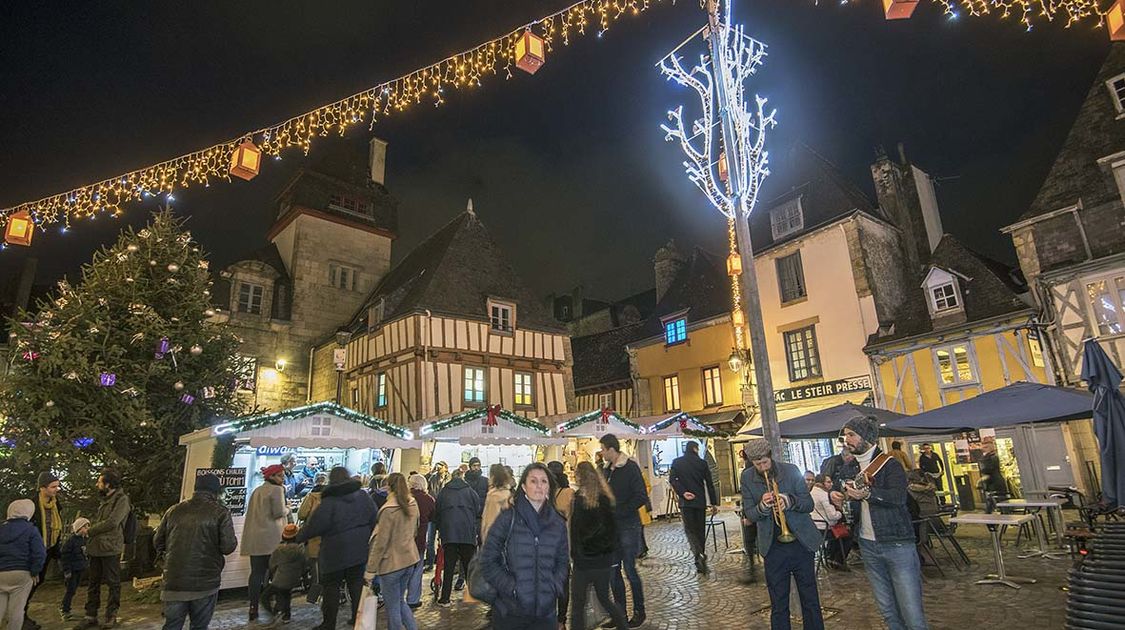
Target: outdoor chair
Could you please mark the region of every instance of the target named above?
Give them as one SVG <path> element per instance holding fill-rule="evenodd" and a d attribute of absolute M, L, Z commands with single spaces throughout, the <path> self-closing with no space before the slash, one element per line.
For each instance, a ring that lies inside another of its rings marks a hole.
<path fill-rule="evenodd" d="M 713 550 L 717 552 L 717 536 L 716 529 L 721 526 L 724 538 L 724 548 L 729 550 L 729 543 L 727 533 L 726 525 L 724 521 L 716 516 L 709 516 L 706 524 L 705 541 L 708 535 L 711 537 L 713 544 Z"/>

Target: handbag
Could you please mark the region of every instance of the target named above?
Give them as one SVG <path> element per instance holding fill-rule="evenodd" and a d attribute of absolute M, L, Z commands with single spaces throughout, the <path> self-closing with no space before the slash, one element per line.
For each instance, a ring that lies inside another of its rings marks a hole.
<path fill-rule="evenodd" d="M 378 606 L 378 599 L 372 588 L 365 588 L 358 608 L 354 630 L 376 630 L 376 625 Z"/>
<path fill-rule="evenodd" d="M 498 590 L 480 573 L 480 559 L 483 554 L 483 546 L 482 553 L 476 553 L 470 561 L 468 571 L 468 591 L 472 598 L 493 605 L 498 597 Z M 513 511 L 508 532 L 501 550 L 501 557 L 505 570 L 509 571 L 507 546 L 514 527 L 516 516 L 513 508 L 508 508 Z"/>
<path fill-rule="evenodd" d="M 833 525 L 829 528 L 833 537 L 837 539 L 842 539 L 850 537 L 851 533 L 849 527 L 842 521 Z"/>

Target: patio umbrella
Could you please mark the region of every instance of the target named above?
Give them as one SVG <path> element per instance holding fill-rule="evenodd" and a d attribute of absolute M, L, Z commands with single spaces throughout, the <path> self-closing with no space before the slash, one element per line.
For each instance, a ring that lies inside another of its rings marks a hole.
<path fill-rule="evenodd" d="M 849 420 L 859 415 L 875 417 L 880 426 L 880 435 L 885 437 L 911 435 L 923 433 L 923 431 L 911 429 L 897 429 L 887 425 L 907 416 L 891 411 L 846 402 L 839 405 L 822 409 L 797 417 L 782 421 L 779 425 L 781 436 L 788 439 L 806 439 L 825 438 L 832 439 L 839 436 L 845 423 Z M 756 427 L 740 430 L 739 435 L 763 436 L 759 420 Z"/>
<path fill-rule="evenodd" d="M 1103 500 L 1110 509 L 1120 506 L 1119 500 L 1125 495 L 1125 399 L 1119 389 L 1123 376 L 1095 339 L 1090 339 L 1085 342 L 1081 377 L 1094 395 L 1093 414 L 1095 432 L 1098 440 L 1101 463 Z"/>

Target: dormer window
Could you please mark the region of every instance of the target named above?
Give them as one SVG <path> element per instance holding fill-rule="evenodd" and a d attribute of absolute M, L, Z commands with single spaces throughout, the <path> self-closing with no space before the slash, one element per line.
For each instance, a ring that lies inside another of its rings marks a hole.
<path fill-rule="evenodd" d="M 386 303 L 385 298 L 380 298 L 378 302 L 369 308 L 368 313 L 368 328 L 373 329 L 383 322 L 382 321 L 385 317 L 385 309 Z"/>
<path fill-rule="evenodd" d="M 1118 118 L 1125 117 L 1125 73 L 1114 77 L 1106 81 L 1106 86 L 1109 92 L 1112 101 L 1118 114 Z"/>
<path fill-rule="evenodd" d="M 770 211 L 771 228 L 773 239 L 777 240 L 798 232 L 803 229 L 803 211 L 800 196 L 781 204 Z"/>
<path fill-rule="evenodd" d="M 943 311 L 953 310 L 960 306 L 956 287 L 954 282 L 950 282 L 938 286 L 931 289 L 932 306 L 935 313 Z"/>
<path fill-rule="evenodd" d="M 514 304 L 489 300 L 488 307 L 490 325 L 493 331 L 504 333 L 509 333 L 513 332 L 515 325 L 516 308 Z"/>
<path fill-rule="evenodd" d="M 344 194 L 330 194 L 328 208 L 365 218 L 372 218 L 374 215 L 373 204 L 368 200 L 357 196 Z"/>
<path fill-rule="evenodd" d="M 686 328 L 686 317 L 679 317 L 667 320 L 664 323 L 665 339 L 666 345 L 674 345 L 687 341 Z"/>
<path fill-rule="evenodd" d="M 237 304 L 238 312 L 253 314 L 261 314 L 264 291 L 264 286 L 248 282 L 240 282 L 238 288 L 238 300 Z"/>
<path fill-rule="evenodd" d="M 932 266 L 927 274 L 921 288 L 926 294 L 927 306 L 931 317 L 942 317 L 964 311 L 964 301 L 961 288 L 962 282 L 970 279 L 954 271 L 935 266 Z"/>

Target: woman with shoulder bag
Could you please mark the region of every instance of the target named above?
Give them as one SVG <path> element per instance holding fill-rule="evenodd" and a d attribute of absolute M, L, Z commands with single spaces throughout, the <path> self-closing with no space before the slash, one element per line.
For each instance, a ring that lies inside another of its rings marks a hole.
<path fill-rule="evenodd" d="M 481 553 L 480 574 L 497 590 L 493 605 L 493 630 L 557 630 L 557 600 L 564 588 L 568 557 L 566 524 L 551 503 L 554 480 L 546 466 L 540 463 L 532 463 L 524 469 L 512 508 L 501 512 L 490 529 Z"/>
<path fill-rule="evenodd" d="M 419 508 L 408 487 L 405 477 L 400 473 L 392 473 L 386 477 L 387 499 L 379 513 L 371 544 L 366 567 L 365 579 L 370 583 L 378 575 L 388 617 L 388 630 L 417 630 L 413 612 L 406 602 L 406 596 L 414 567 L 419 561 L 419 554 L 415 541 L 419 518 Z"/>
<path fill-rule="evenodd" d="M 570 521 L 571 554 L 574 565 L 571 598 L 572 605 L 571 630 L 585 630 L 586 604 L 588 587 L 592 584 L 599 603 L 610 615 L 616 629 L 625 630 L 628 626 L 625 612 L 612 598 L 610 592 L 610 581 L 619 562 L 619 555 L 614 508 L 615 500 L 605 478 L 588 462 L 580 462 L 576 470 L 577 489 L 572 507 Z"/>

